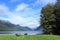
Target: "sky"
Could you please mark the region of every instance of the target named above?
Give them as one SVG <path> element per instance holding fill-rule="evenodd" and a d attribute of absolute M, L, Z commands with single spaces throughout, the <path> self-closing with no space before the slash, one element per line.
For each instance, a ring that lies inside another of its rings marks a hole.
<path fill-rule="evenodd" d="M 55 0 L 0 0 L 0 19 L 7 20 L 14 24 L 18 24 L 25 27 L 26 26 L 30 28 L 35 28 L 39 26 L 40 24 L 39 23 L 40 19 L 40 15 L 42 7 L 48 4 L 49 3 L 55 3 L 57 1 Z"/>

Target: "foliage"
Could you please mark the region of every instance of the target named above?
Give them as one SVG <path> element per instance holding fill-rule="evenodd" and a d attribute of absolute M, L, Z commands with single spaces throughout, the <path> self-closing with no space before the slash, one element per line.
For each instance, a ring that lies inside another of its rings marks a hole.
<path fill-rule="evenodd" d="M 41 11 L 41 19 L 40 23 L 42 28 L 43 28 L 44 33 L 49 34 L 53 34 L 53 28 L 57 26 L 55 25 L 56 19 L 56 17 L 54 13 L 54 9 L 55 5 L 51 4 L 47 4 L 49 5 L 44 6 Z"/>
<path fill-rule="evenodd" d="M 56 26 L 54 32 L 54 34 L 56 34 L 60 35 L 60 0 L 57 0 L 56 4 L 55 5 L 54 13 L 56 16 Z"/>
<path fill-rule="evenodd" d="M 26 32 L 24 35 L 28 35 Z"/>
<path fill-rule="evenodd" d="M 22 35 L 19 34 L 15 34 L 17 37 Z"/>
<path fill-rule="evenodd" d="M 43 7 L 41 13 L 41 22 L 40 20 L 41 24 L 40 22 L 42 28 L 43 28 L 44 33 L 49 34 L 55 34 L 60 35 L 60 0 L 57 0 L 56 4 L 49 4 Z"/>

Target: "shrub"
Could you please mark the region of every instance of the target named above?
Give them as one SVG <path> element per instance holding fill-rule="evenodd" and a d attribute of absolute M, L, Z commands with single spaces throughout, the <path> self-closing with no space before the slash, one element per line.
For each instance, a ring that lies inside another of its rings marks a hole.
<path fill-rule="evenodd" d="M 28 35 L 26 32 L 24 35 Z"/>
<path fill-rule="evenodd" d="M 15 34 L 16 36 L 20 36 L 20 34 Z"/>

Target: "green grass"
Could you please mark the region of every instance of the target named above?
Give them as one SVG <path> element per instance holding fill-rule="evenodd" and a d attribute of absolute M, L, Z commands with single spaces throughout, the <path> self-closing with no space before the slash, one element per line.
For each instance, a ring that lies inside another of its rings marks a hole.
<path fill-rule="evenodd" d="M 60 40 L 60 36 L 52 35 L 25 35 L 19 36 L 17 37 L 16 35 L 12 34 L 0 34 L 0 40 Z"/>

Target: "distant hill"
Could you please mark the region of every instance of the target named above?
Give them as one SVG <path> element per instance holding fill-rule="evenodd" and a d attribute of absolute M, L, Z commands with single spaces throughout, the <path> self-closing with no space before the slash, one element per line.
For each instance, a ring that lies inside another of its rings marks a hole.
<path fill-rule="evenodd" d="M 42 31 L 44 29 L 40 27 L 40 26 L 35 29 L 33 30 L 36 31 Z"/>
<path fill-rule="evenodd" d="M 19 30 L 24 31 L 33 30 L 27 27 L 21 27 L 23 26 L 13 24 L 6 20 L 0 20 L 0 31 L 19 31 Z"/>

